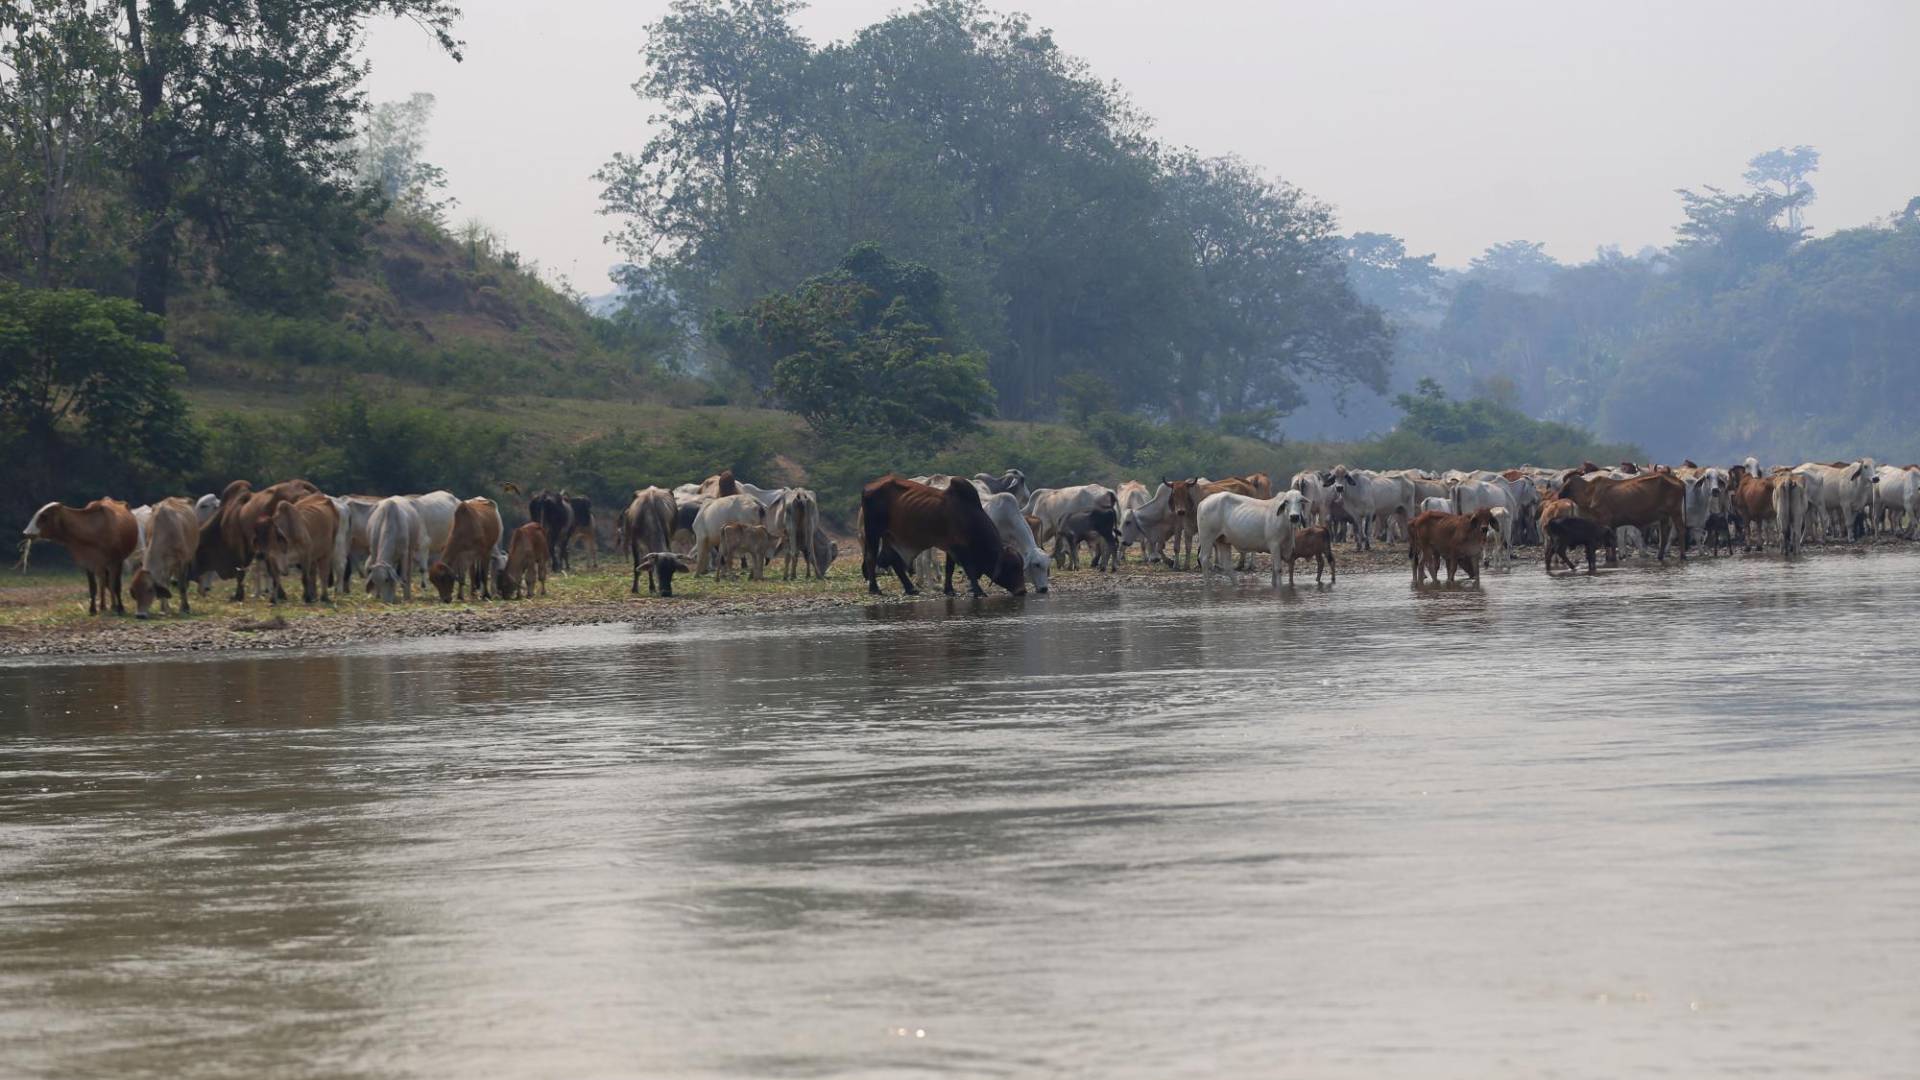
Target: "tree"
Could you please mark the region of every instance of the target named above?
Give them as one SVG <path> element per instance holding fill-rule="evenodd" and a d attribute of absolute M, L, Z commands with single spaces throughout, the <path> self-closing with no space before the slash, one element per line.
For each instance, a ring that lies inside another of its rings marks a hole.
<path fill-rule="evenodd" d="M 1345 239 L 1341 255 L 1346 263 L 1349 282 L 1359 297 L 1390 315 L 1403 318 L 1419 318 L 1430 314 L 1441 300 L 1440 287 L 1443 274 L 1435 265 L 1435 255 L 1410 256 L 1400 238 L 1384 233 L 1356 232 Z"/>
<path fill-rule="evenodd" d="M 343 248 L 343 222 L 318 223 L 326 213 L 352 215 L 351 146 L 363 102 L 359 48 L 364 25 L 375 16 L 402 17 L 422 26 L 457 60 L 461 45 L 451 34 L 459 9 L 441 0 L 121 0 L 120 65 L 131 84 L 132 112 L 126 133 L 129 188 L 138 230 L 133 263 L 133 297 L 149 313 L 166 313 L 183 223 L 197 226 L 216 252 L 224 279 L 239 284 L 275 283 L 286 260 L 322 258 Z M 297 268 L 286 282 L 311 284 L 311 265 Z M 56 0 L 49 7 L 85 7 L 88 0 Z"/>
<path fill-rule="evenodd" d="M 176 387 L 183 374 L 166 346 L 154 343 L 160 335 L 159 321 L 126 300 L 107 298 L 82 290 L 40 290 L 0 282 L 0 440 L 26 498 L 92 498 L 106 491 L 123 493 L 161 478 L 176 477 L 198 461 L 199 435 L 188 422 L 185 402 Z"/>
<path fill-rule="evenodd" d="M 974 429 L 993 406 L 984 355 L 961 349 L 948 335 L 949 318 L 942 279 L 927 267 L 894 261 L 869 245 L 850 251 L 837 271 L 808 280 L 791 294 L 770 296 L 755 304 L 749 315 L 760 343 L 773 360 L 772 381 L 777 398 L 830 442 L 886 441 L 931 451 Z"/>
<path fill-rule="evenodd" d="M 423 160 L 426 134 L 436 101 L 432 93 L 414 93 L 405 101 L 380 103 L 372 109 L 363 126 L 357 156 L 357 173 L 360 183 L 377 194 L 385 202 L 437 226 L 444 225 L 445 213 L 458 201 L 443 194 L 448 182 L 443 169 Z"/>
<path fill-rule="evenodd" d="M 1791 148 L 1778 148 L 1758 154 L 1749 160 L 1743 179 L 1756 190 L 1780 196 L 1790 232 L 1798 232 L 1801 227 L 1801 210 L 1815 199 L 1815 191 L 1806 178 L 1819 169 L 1820 153 L 1811 146 L 1799 145 Z M 1773 184 L 1778 186 L 1778 192 L 1773 191 Z"/>
<path fill-rule="evenodd" d="M 1492 245 L 1470 262 L 1470 274 L 1499 287 L 1520 293 L 1537 294 L 1545 291 L 1553 276 L 1563 267 L 1544 251 L 1544 243 L 1515 240 Z"/>

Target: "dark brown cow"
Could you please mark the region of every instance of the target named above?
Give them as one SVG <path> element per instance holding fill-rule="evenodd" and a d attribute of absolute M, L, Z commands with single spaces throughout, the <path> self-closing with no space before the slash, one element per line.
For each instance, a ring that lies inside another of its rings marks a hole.
<path fill-rule="evenodd" d="M 1337 582 L 1337 573 L 1330 532 L 1327 526 L 1320 525 L 1297 529 L 1294 534 L 1294 546 L 1288 561 L 1288 574 L 1290 583 L 1293 575 L 1293 563 L 1312 556 L 1316 562 L 1316 582 L 1321 581 L 1323 572 L 1331 571 L 1331 579 Z"/>
<path fill-rule="evenodd" d="M 1439 563 L 1444 560 L 1447 566 L 1448 584 L 1454 583 L 1457 570 L 1464 570 L 1469 578 L 1478 583 L 1481 553 L 1490 539 L 1497 541 L 1497 528 L 1491 508 L 1482 508 L 1470 515 L 1433 511 L 1422 512 L 1409 524 L 1410 552 L 1415 586 L 1422 584 L 1423 572 L 1437 584 Z"/>
<path fill-rule="evenodd" d="M 1575 569 L 1567 553 L 1576 546 L 1585 550 L 1589 575 L 1596 573 L 1596 551 L 1604 547 L 1608 552 L 1608 562 L 1614 562 L 1614 531 L 1591 520 L 1566 514 L 1549 522 L 1546 529 L 1547 543 L 1560 552 L 1562 560 L 1570 571 Z M 1546 569 L 1551 574 L 1551 560 Z"/>
<path fill-rule="evenodd" d="M 90 616 L 105 610 L 110 594 L 113 613 L 125 614 L 121 581 L 125 561 L 139 544 L 139 528 L 131 512 L 124 503 L 104 497 L 77 509 L 56 502 L 47 504 L 34 515 L 22 533 L 29 543 L 38 540 L 61 544 L 88 577 Z"/>
<path fill-rule="evenodd" d="M 1223 491 L 1256 498 L 1254 486 L 1243 478 L 1229 477 L 1218 481 L 1203 482 L 1196 478 L 1176 481 L 1163 479 L 1169 490 L 1168 506 L 1174 521 L 1173 535 L 1177 568 L 1186 569 L 1187 555 L 1193 552 L 1193 539 L 1197 532 L 1197 506 L 1209 496 Z"/>
<path fill-rule="evenodd" d="M 1645 533 L 1658 526 L 1660 535 L 1658 557 L 1664 561 L 1673 538 L 1681 537 L 1681 558 L 1685 559 L 1684 483 L 1670 473 L 1643 473 L 1627 479 L 1615 479 L 1609 476 L 1571 476 L 1565 482 L 1556 497 L 1573 500 L 1584 516 L 1608 528 L 1637 527 Z"/>
<path fill-rule="evenodd" d="M 1026 586 L 1023 558 L 1006 546 L 982 505 L 977 489 L 970 483 L 957 483 L 941 490 L 891 474 L 865 485 L 861 499 L 863 546 L 862 572 L 872 594 L 880 594 L 877 579 L 880 569 L 892 568 L 907 595 L 917 594 L 908 571 L 921 552 L 938 547 L 949 555 L 945 592 L 952 595 L 952 568 L 956 561 L 965 575 L 972 595 L 985 596 L 977 578 L 985 576 L 1014 595 L 1024 595 Z"/>

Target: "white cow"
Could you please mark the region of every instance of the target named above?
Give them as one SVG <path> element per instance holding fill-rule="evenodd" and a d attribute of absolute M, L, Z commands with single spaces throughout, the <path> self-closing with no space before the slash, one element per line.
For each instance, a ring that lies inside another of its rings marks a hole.
<path fill-rule="evenodd" d="M 1321 473 L 1309 470 L 1296 473 L 1289 482 L 1289 488 L 1303 494 L 1308 501 L 1311 520 L 1316 524 L 1328 524 L 1328 508 L 1332 495 L 1330 488 L 1323 480 Z"/>
<path fill-rule="evenodd" d="M 768 520 L 768 508 L 756 497 L 748 493 L 712 498 L 700 508 L 691 526 L 695 542 L 694 561 L 696 574 L 708 572 L 708 557 L 718 555 L 722 530 L 726 525 L 765 526 Z"/>
<path fill-rule="evenodd" d="M 1134 541 L 1126 539 L 1127 523 L 1134 510 L 1150 501 L 1151 496 L 1143 483 L 1131 480 L 1120 482 L 1116 490 L 1119 528 L 1122 536 L 1118 555 L 1123 555 L 1126 545 Z M 1143 544 L 1142 558 L 1145 562 L 1146 554 Z"/>
<path fill-rule="evenodd" d="M 1060 489 L 1042 489 L 1035 491 L 1024 509 L 1025 513 L 1034 516 L 1041 524 L 1035 535 L 1037 542 L 1044 545 L 1053 539 L 1067 518 L 1076 513 L 1103 508 L 1117 507 L 1117 494 L 1111 489 L 1099 484 L 1084 484 Z"/>
<path fill-rule="evenodd" d="M 1447 497 L 1430 496 L 1422 499 L 1419 505 L 1420 512 L 1426 512 L 1430 511 L 1448 513 L 1454 512 L 1452 501 Z"/>
<path fill-rule="evenodd" d="M 1820 518 L 1826 528 L 1828 538 L 1850 539 L 1856 516 L 1869 512 L 1872 502 L 1872 487 L 1876 466 L 1872 458 L 1865 458 L 1842 467 L 1810 462 L 1796 467 L 1794 472 L 1808 478 L 1807 494 L 1810 505 L 1809 518 Z"/>
<path fill-rule="evenodd" d="M 1520 512 L 1510 485 L 1496 474 L 1496 480 L 1469 479 L 1458 482 L 1453 491 L 1453 513 L 1471 514 L 1482 508 L 1501 512 L 1494 515 L 1500 526 L 1500 542 L 1503 553 L 1511 559 L 1513 540 L 1513 524 Z"/>
<path fill-rule="evenodd" d="M 134 574 L 143 564 L 147 544 L 149 527 L 154 510 L 153 505 L 143 505 L 130 511 L 136 523 L 136 545 L 132 552 L 123 560 L 122 574 L 129 582 Z"/>
<path fill-rule="evenodd" d="M 454 515 L 461 502 L 458 496 L 444 490 L 436 490 L 426 494 L 403 496 L 411 502 L 419 517 L 427 538 L 426 548 L 417 553 L 417 568 L 423 581 L 433 558 L 433 553 L 444 549 L 452 527 Z"/>
<path fill-rule="evenodd" d="M 423 522 L 413 500 L 403 495 L 382 499 L 374 508 L 369 521 L 369 562 L 366 573 L 365 591 L 389 603 L 394 602 L 396 585 L 405 599 L 411 600 L 412 569 L 420 554 L 428 545 Z"/>
<path fill-rule="evenodd" d="M 1694 533 L 1704 533 L 1709 518 L 1714 515 L 1728 515 L 1731 484 L 1727 470 L 1718 468 L 1697 468 L 1681 476 L 1684 485 L 1683 516 L 1690 543 Z"/>
<path fill-rule="evenodd" d="M 1913 534 L 1914 520 L 1912 516 L 1916 497 L 1920 495 L 1920 473 L 1893 466 L 1880 466 L 1873 476 L 1871 525 L 1876 535 L 1884 530 L 1895 531 L 1910 538 Z"/>
<path fill-rule="evenodd" d="M 1048 593 L 1051 559 L 1039 546 L 1016 496 L 1008 491 L 984 496 L 982 504 L 1005 544 L 1021 557 L 1030 585 L 1039 593 Z"/>
<path fill-rule="evenodd" d="M 739 493 L 753 496 L 764 506 L 772 508 L 779 499 L 791 489 L 785 488 L 766 489 L 743 481 L 735 481 Z"/>
<path fill-rule="evenodd" d="M 1159 484 L 1151 498 L 1135 507 L 1123 519 L 1120 526 L 1120 541 L 1123 546 L 1129 543 L 1138 543 L 1142 546 L 1143 560 L 1149 563 L 1169 561 L 1164 547 L 1173 536 L 1178 524 L 1171 505 L 1172 488 L 1164 482 Z"/>
<path fill-rule="evenodd" d="M 1389 541 L 1403 534 L 1416 502 L 1413 482 L 1405 477 L 1393 477 L 1341 465 L 1334 468 L 1329 477 L 1322 477 L 1323 483 L 1330 481 L 1332 500 L 1340 502 L 1358 525 L 1356 547 L 1370 550 L 1376 526 Z"/>
<path fill-rule="evenodd" d="M 812 535 L 819 529 L 819 512 L 815 492 L 804 488 L 787 488 L 771 506 L 770 530 L 782 541 L 785 557 L 783 580 L 792 580 L 796 575 L 796 563 L 804 576 L 825 577 L 827 566 L 816 564 Z"/>
<path fill-rule="evenodd" d="M 1271 557 L 1271 586 L 1277 588 L 1284 563 L 1291 584 L 1293 568 L 1291 559 L 1297 530 L 1307 525 L 1308 506 L 1304 494 L 1290 489 L 1266 501 L 1221 491 L 1203 499 L 1196 509 L 1196 542 L 1205 572 L 1210 579 L 1216 569 L 1224 569 L 1233 548 L 1243 552 L 1266 551 Z"/>
<path fill-rule="evenodd" d="M 1795 470 L 1776 475 L 1773 490 L 1773 502 L 1776 524 L 1780 533 L 1782 554 L 1790 558 L 1797 552 L 1807 531 L 1805 520 L 1814 513 L 1807 478 Z"/>

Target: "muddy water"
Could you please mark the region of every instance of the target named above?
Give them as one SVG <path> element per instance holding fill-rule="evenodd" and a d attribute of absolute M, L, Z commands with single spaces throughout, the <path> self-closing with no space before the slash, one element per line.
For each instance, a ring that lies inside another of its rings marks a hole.
<path fill-rule="evenodd" d="M 1913 668 L 1920 554 L 1886 553 L 1781 564 L 1762 558 L 1547 581 L 1532 566 L 1473 590 L 1413 592 L 1397 572 L 1282 593 L 1246 586 L 950 602 L 759 621 L 716 620 L 672 633 L 571 629 L 502 640 L 385 644 L 337 653 L 0 669 L 0 1074 L 11 1077 L 1230 1076 L 1912 1076 L 1920 1057 L 1920 690 Z"/>

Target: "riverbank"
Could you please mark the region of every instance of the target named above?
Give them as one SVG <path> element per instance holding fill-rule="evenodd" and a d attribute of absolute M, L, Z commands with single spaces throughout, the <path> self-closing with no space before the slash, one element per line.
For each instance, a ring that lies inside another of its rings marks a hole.
<path fill-rule="evenodd" d="M 548 596 L 516 601 L 441 604 L 430 590 L 416 590 L 412 601 L 386 606 L 356 590 L 329 603 L 269 605 L 258 599 L 233 603 L 229 584 L 194 600 L 191 616 L 90 617 L 86 614 L 84 578 L 76 571 L 60 568 L 8 574 L 0 582 L 0 657 L 149 655 L 310 648 L 374 641 L 603 624 L 662 626 L 688 619 L 782 614 L 842 607 L 943 600 L 937 591 L 906 597 L 891 578 L 883 579 L 880 597 L 867 593 L 856 558 L 841 558 L 824 580 L 782 581 L 677 577 L 673 598 L 629 594 L 630 573 L 608 558 L 596 568 L 551 577 Z M 1113 575 L 1085 569 L 1055 573 L 1052 589 L 1059 593 L 1198 587 L 1204 575 L 1129 562 Z M 1407 573 L 1405 550 L 1384 543 L 1368 553 L 1338 549 L 1340 574 Z M 1906 541 L 1883 541 L 1857 546 L 1811 547 L 1806 558 L 1858 555 L 1883 544 L 1905 545 Z M 1512 572 L 1539 572 L 1539 548 L 1522 550 Z M 1265 557 L 1256 557 L 1257 570 L 1239 576 L 1243 582 L 1266 582 Z M 1302 561 L 1295 572 L 1299 587 L 1312 587 L 1313 565 Z M 1778 559 L 1771 554 L 1734 557 Z M 1489 573 L 1493 588 L 1503 574 Z"/>

